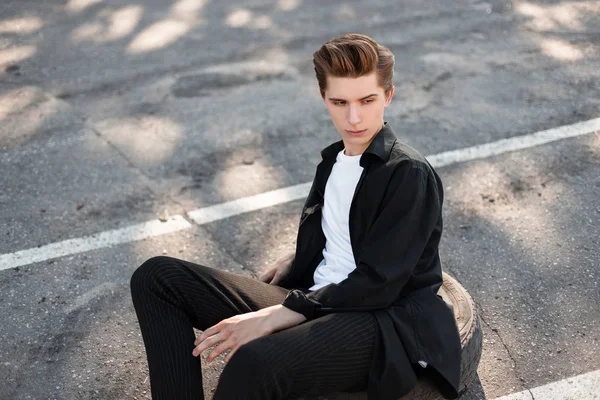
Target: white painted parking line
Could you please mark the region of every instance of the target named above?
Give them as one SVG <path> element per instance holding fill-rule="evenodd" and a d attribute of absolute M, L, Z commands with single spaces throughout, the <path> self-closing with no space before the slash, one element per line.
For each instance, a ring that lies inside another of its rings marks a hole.
<path fill-rule="evenodd" d="M 593 132 L 600 131 L 600 117 L 591 120 L 538 132 L 532 134 L 501 140 L 494 142 L 427 156 L 428 161 L 436 168 L 447 166 L 458 163 L 484 158 L 513 151 L 525 149 L 563 139 L 588 134 Z M 241 214 L 247 212 L 269 207 L 291 201 L 305 198 L 310 190 L 311 182 L 276 190 L 188 212 L 188 216 L 199 225 Z"/>
<path fill-rule="evenodd" d="M 596 118 L 591 120 L 541 131 L 531 134 L 504 139 L 489 143 L 441 153 L 435 155 L 427 156 L 428 161 L 435 167 L 441 167 L 472 160 L 485 158 L 509 152 L 526 149 L 555 141 L 587 134 L 600 131 L 600 118 Z"/>
<path fill-rule="evenodd" d="M 493 400 L 530 400 L 534 399 L 553 400 L 600 400 L 600 370 L 591 372 L 568 378 L 538 387 L 520 392 L 507 395 Z"/>
<path fill-rule="evenodd" d="M 0 270 L 3 270 L 34 263 L 65 256 L 84 252 L 123 243 L 131 242 L 191 228 L 193 225 L 181 216 L 177 215 L 171 217 L 165 222 L 154 220 L 118 229 L 107 231 L 81 238 L 71 239 L 54 243 L 37 248 L 33 248 L 11 253 L 0 255 Z"/>
<path fill-rule="evenodd" d="M 169 233 L 188 228 L 192 225 L 180 216 L 174 216 L 167 224 L 156 220 L 115 230 L 103 232 L 83 238 L 72 239 L 35 248 L 0 255 L 0 271 L 63 256 L 74 254 Z M 426 156 L 431 164 L 437 168 L 454 164 L 525 149 L 559 140 L 588 134 L 600 131 L 600 118 L 590 120 L 526 135 L 462 149 Z M 312 183 L 308 182 L 247 197 L 187 212 L 188 217 L 199 225 L 292 201 L 305 198 Z"/>
<path fill-rule="evenodd" d="M 270 207 L 276 205 L 304 198 L 308 195 L 312 182 L 306 183 L 275 190 L 207 207 L 188 212 L 189 218 L 200 225 L 248 212 Z"/>

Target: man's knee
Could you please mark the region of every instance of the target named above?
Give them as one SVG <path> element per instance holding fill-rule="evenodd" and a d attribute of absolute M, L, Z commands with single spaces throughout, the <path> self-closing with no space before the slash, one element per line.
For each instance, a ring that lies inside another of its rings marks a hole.
<path fill-rule="evenodd" d="M 289 388 L 289 383 L 285 377 L 286 372 L 284 366 L 277 363 L 269 349 L 260 343 L 263 338 L 259 338 L 243 345 L 238 349 L 227 363 L 220 376 L 217 390 L 215 394 L 215 399 L 232 399 L 236 398 L 253 399 L 267 399 L 284 398 Z"/>
<path fill-rule="evenodd" d="M 175 258 L 164 256 L 156 256 L 147 260 L 134 271 L 130 279 L 130 289 L 133 296 L 141 290 L 147 289 L 149 284 L 155 281 L 156 277 L 167 268 L 172 268 L 175 264 Z"/>

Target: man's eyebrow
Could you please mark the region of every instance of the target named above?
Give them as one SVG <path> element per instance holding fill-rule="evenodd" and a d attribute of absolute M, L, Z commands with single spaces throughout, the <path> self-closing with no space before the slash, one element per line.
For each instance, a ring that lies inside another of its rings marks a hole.
<path fill-rule="evenodd" d="M 376 93 L 372 93 L 374 94 L 370 94 L 358 100 L 364 100 L 370 97 L 377 96 L 379 95 Z M 331 101 L 347 101 L 344 99 L 342 99 L 330 97 L 331 98 L 327 98 Z"/>

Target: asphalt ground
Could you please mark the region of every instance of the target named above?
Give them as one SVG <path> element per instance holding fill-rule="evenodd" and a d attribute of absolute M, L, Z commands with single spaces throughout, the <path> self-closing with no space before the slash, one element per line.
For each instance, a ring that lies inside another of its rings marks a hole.
<path fill-rule="evenodd" d="M 343 2 L 291 1 L 216 2 L 192 0 L 174 2 L 68 1 L 23 2 L 6 0 L 0 4 L 0 254 L 6 254 L 154 220 L 166 210 L 172 215 L 312 180 L 320 149 L 339 139 L 319 98 L 311 63 L 311 53 L 332 36 L 347 32 L 366 32 L 396 54 L 396 94 L 385 116 L 401 139 L 431 155 L 597 118 L 600 95 L 598 36 L 600 13 L 597 2 L 361 1 Z M 445 184 L 445 230 L 441 249 L 445 270 L 459 280 L 475 300 L 483 322 L 484 344 L 478 382 L 464 398 L 491 399 L 600 369 L 599 245 L 600 229 L 600 136 L 592 131 L 586 135 L 438 169 Z M 38 262 L 0 271 L 0 353 L 0 399 L 150 398 L 145 355 L 128 289 L 129 276 L 147 258 L 162 253 L 253 276 L 293 247 L 302 200 L 297 200 L 165 235 Z M 222 357 L 206 368 L 206 395 L 217 383 Z"/>

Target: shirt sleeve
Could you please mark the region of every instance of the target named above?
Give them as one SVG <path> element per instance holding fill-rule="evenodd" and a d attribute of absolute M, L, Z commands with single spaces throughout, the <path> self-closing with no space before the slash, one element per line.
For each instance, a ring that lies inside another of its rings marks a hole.
<path fill-rule="evenodd" d="M 329 313 L 351 311 L 366 311 L 388 307 L 394 302 L 413 273 L 426 248 L 427 244 L 434 230 L 441 229 L 442 196 L 436 175 L 425 165 L 413 160 L 406 160 L 397 166 L 377 216 L 363 239 L 357 259 L 357 267 L 345 279 L 338 283 L 333 283 L 312 292 L 306 293 L 298 289 L 291 290 L 282 303 L 285 307 L 302 314 L 309 320 Z"/>

